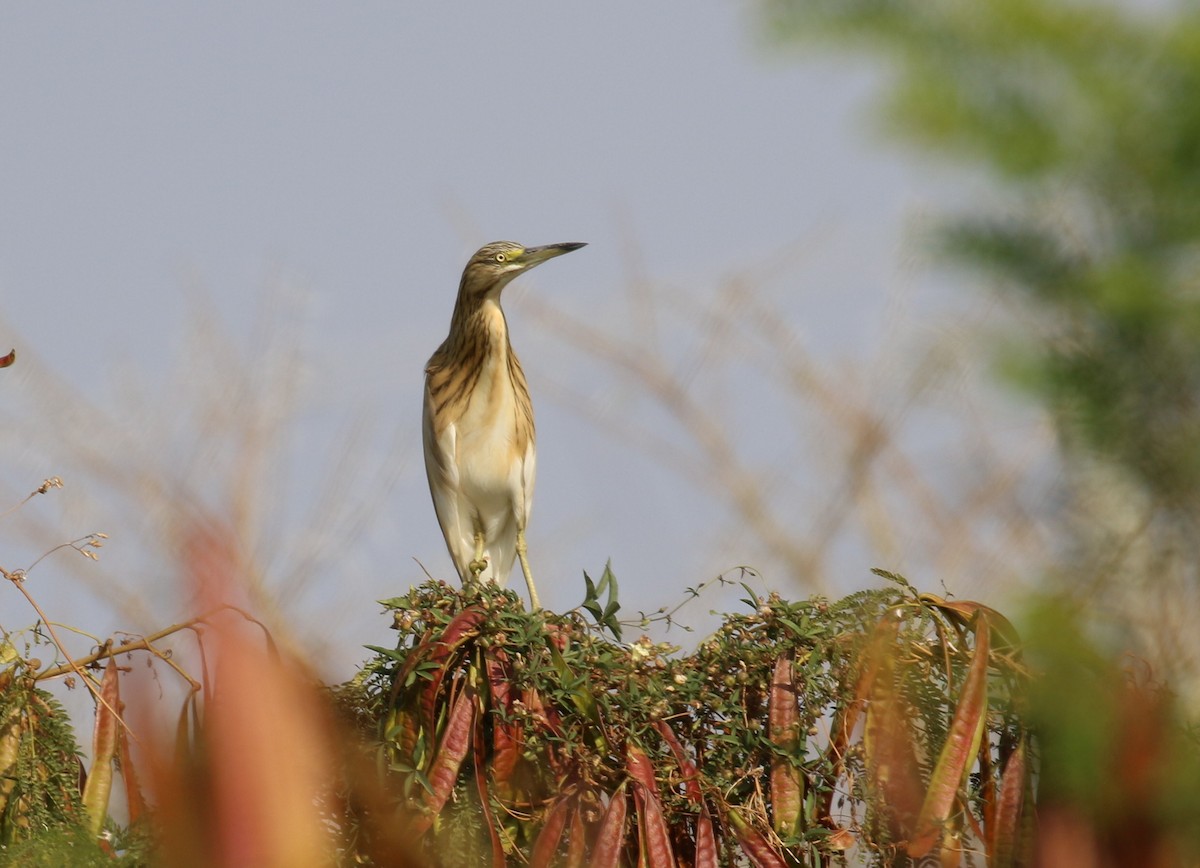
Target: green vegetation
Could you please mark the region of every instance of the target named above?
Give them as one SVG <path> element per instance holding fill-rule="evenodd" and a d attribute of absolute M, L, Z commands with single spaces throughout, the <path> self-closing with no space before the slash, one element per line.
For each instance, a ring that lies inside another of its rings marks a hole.
<path fill-rule="evenodd" d="M 747 614 L 733 614 L 691 654 L 644 639 L 622 646 L 577 610 L 561 615 L 525 611 L 515 594 L 489 585 L 459 592 L 434 582 L 387 603 L 402 634 L 397 649 L 377 649 L 379 656 L 365 671 L 357 717 L 379 721 L 380 765 L 388 769 L 426 865 L 484 864 L 520 852 L 534 864 L 627 864 L 674 865 L 676 856 L 691 864 L 825 865 L 849 852 L 855 864 L 891 864 L 906 851 L 915 857 L 931 850 L 1020 853 L 1028 850 L 1033 760 L 1027 731 L 1016 709 L 1025 679 L 1010 624 L 987 607 L 920 595 L 900 577 L 887 576 L 895 586 L 836 601 L 760 598 L 745 584 Z"/>
<path fill-rule="evenodd" d="M 10 670 L 0 677 L 3 690 L 0 694 L 0 844 L 11 844 L 30 839 L 46 829 L 82 823 L 83 809 L 79 784 L 80 762 L 73 732 L 65 711 L 53 695 L 36 688 L 26 679 Z"/>
<path fill-rule="evenodd" d="M 1157 645 L 1154 637 L 1173 608 L 1200 603 L 1200 181 L 1200 11 L 1193 4 L 1171 3 L 1151 12 L 1130 4 L 1027 0 L 978 3 L 915 0 L 775 1 L 763 5 L 774 32 L 785 40 L 849 46 L 883 62 L 889 78 L 881 114 L 894 137 L 989 181 L 990 191 L 944 219 L 931 242 L 945 263 L 956 265 L 1007 302 L 1015 321 L 1003 335 L 1003 370 L 1030 395 L 1047 406 L 1057 426 L 1067 477 L 1060 516 L 1062 560 L 1052 566 L 1066 588 L 1138 625 L 1158 666 L 1195 685 L 1200 648 Z"/>
<path fill-rule="evenodd" d="M 123 830 L 109 820 L 111 782 L 98 803 L 80 783 L 74 738 L 58 706 L 33 685 L 37 673 L 21 662 L 5 671 L 1 833 L 4 864 L 233 864 L 247 852 L 279 865 L 677 865 L 897 865 L 933 853 L 948 864 L 1029 865 L 1082 819 L 1096 819 L 1094 847 L 1111 854 L 1155 854 L 1156 864 L 1180 864 L 1200 854 L 1195 807 L 1200 801 L 1200 745 L 1148 668 L 1117 665 L 1059 611 L 1048 608 L 1032 621 L 1024 643 L 1006 618 L 984 605 L 919 593 L 901 577 L 881 572 L 888 585 L 835 601 L 760 597 L 745 583 L 744 607 L 690 653 L 643 638 L 622 644 L 615 577 L 607 570 L 599 586 L 588 581 L 585 605 L 564 614 L 526 611 L 515 593 L 488 584 L 459 590 L 431 581 L 385 604 L 400 635 L 395 648 L 379 647 L 358 677 L 332 691 L 316 691 L 303 665 L 269 641 L 246 645 L 242 612 L 189 622 L 209 633 L 207 654 L 229 660 L 185 698 L 174 739 L 144 728 L 135 734 L 143 750 L 131 752 L 120 720 L 99 704 L 89 781 L 119 774 L 142 820 Z M 121 710 L 118 668 L 109 661 L 96 684 L 105 703 Z M 136 781 L 149 768 L 154 783 L 151 809 L 143 802 Z M 297 850 L 296 829 L 307 829 L 309 842 Z"/>
<path fill-rule="evenodd" d="M 1065 470 L 1056 511 L 1046 521 L 1057 555 L 1043 566 L 1054 594 L 1030 603 L 1018 631 L 982 604 L 921 594 L 895 575 L 882 590 L 795 602 L 754 594 L 691 652 L 623 635 L 614 575 L 607 571 L 571 613 L 525 612 L 511 591 L 428 583 L 386 603 L 400 636 L 395 648 L 377 648 L 357 679 L 331 692 L 244 612 L 225 605 L 249 573 L 234 538 L 197 521 L 180 562 L 210 613 L 71 662 L 56 636 L 56 659 L 43 667 L 4 641 L 0 701 L 0 860 L 7 864 L 415 864 L 773 865 L 900 864 L 935 852 L 943 864 L 1195 864 L 1200 858 L 1200 641 L 1189 620 L 1200 607 L 1200 90 L 1200 10 L 1179 3 L 1148 12 L 1084 2 L 909 0 L 763 3 L 774 34 L 789 42 L 854 47 L 889 72 L 884 117 L 892 135 L 960 166 L 988 191 L 945 220 L 929 241 L 947 266 L 1006 301 L 1013 325 L 1000 336 L 1001 371 L 1052 414 Z M 187 692 L 173 737 L 130 729 L 120 701 L 118 658 L 173 668 Z M 62 710 L 38 685 L 64 675 L 83 681 L 98 699 L 88 784 L 80 784 L 78 747 Z M 109 801 L 119 772 L 131 810 L 154 817 L 133 836 L 114 827 Z M 156 644 L 175 631 L 197 637 L 200 678 Z M 142 803 L 135 770 L 149 770 L 154 809 Z M 97 535 L 68 545 L 93 558 Z M 36 606 L 20 571 L 4 575 Z M 764 522 L 782 547 L 788 522 Z"/>

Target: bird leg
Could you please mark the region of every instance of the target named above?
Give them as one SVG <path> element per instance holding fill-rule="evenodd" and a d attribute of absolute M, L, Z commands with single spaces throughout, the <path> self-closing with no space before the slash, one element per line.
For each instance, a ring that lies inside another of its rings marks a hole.
<path fill-rule="evenodd" d="M 476 558 L 467 566 L 473 578 L 477 580 L 481 574 L 488 566 L 488 560 L 483 556 L 484 540 L 482 531 L 477 531 L 475 535 L 476 549 Z"/>
<path fill-rule="evenodd" d="M 516 549 L 520 562 L 523 574 L 528 586 L 532 609 L 537 610 L 541 608 L 528 561 L 524 530 L 519 528 L 517 531 Z"/>

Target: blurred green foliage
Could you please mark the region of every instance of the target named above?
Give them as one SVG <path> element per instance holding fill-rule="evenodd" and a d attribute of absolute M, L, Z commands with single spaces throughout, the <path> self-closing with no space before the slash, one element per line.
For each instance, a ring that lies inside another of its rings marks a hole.
<path fill-rule="evenodd" d="M 1023 294 L 1037 337 L 1023 383 L 1053 411 L 1068 456 L 1086 452 L 1119 467 L 1163 509 L 1196 519 L 1200 505 L 1200 123 L 1200 6 L 1168 3 L 1150 12 L 1136 4 L 1031 0 L 966 3 L 955 0 L 766 0 L 764 6 L 774 31 L 789 39 L 835 39 L 885 59 L 888 76 L 885 115 L 889 132 L 996 181 L 993 194 L 945 222 L 939 235 L 941 252 L 1008 290 Z"/>
<path fill-rule="evenodd" d="M 1062 541 L 1060 562 L 1045 565 L 1067 595 L 1034 603 L 1024 628 L 1032 662 L 1030 710 L 1041 752 L 1039 797 L 1040 857 L 1044 865 L 1069 852 L 1075 864 L 1190 864 L 1200 850 L 1200 755 L 1194 722 L 1200 702 L 1200 643 L 1189 616 L 1200 600 L 1200 9 L 1195 3 L 1148 4 L 1060 0 L 763 0 L 771 31 L 785 40 L 858 49 L 883 69 L 885 127 L 891 135 L 988 183 L 940 224 L 934 241 L 937 253 L 1010 301 L 1016 323 L 1006 338 L 1006 372 L 1049 411 L 1058 431 L 1065 482 L 1046 522 Z"/>
<path fill-rule="evenodd" d="M 1148 662 L 1121 654 L 1122 636 L 1096 637 L 1079 610 L 1061 600 L 1043 599 L 1026 615 L 1025 648 L 1037 676 L 1029 681 L 1029 722 L 1036 733 L 1041 757 L 1038 791 L 1038 820 L 1043 838 L 1043 853 L 1054 849 L 1044 840 L 1059 838 L 1074 842 L 1080 825 L 1086 824 L 1093 847 L 1116 865 L 1162 865 L 1195 864 L 1200 855 L 1200 735 L 1169 686 L 1157 680 Z"/>

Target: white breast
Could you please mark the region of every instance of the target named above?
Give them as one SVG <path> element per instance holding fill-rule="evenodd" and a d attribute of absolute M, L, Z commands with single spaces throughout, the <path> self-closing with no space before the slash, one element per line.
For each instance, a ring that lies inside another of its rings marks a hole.
<path fill-rule="evenodd" d="M 489 353 L 472 393 L 471 399 L 456 425 L 458 434 L 456 462 L 459 471 L 461 491 L 482 515 L 510 514 L 521 483 L 521 463 L 524 457 L 516 452 L 516 399 L 508 369 L 507 342 L 504 338 L 504 325 L 498 308 L 488 313 L 498 319 L 492 337 L 502 341 L 499 352 Z"/>

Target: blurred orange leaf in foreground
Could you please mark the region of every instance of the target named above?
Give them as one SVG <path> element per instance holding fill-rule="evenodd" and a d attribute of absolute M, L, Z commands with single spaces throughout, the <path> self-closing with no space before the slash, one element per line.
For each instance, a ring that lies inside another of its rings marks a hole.
<path fill-rule="evenodd" d="M 213 617 L 200 635 L 204 655 L 214 663 L 202 707 L 193 693 L 186 702 L 176 743 L 172 748 L 161 738 L 150 747 L 150 764 L 163 832 L 163 853 L 173 865 L 220 866 L 322 866 L 334 863 L 334 844 L 323 808 L 332 798 L 335 750 L 334 727 L 316 679 L 302 661 L 283 652 L 239 610 L 229 609 Z M 240 603 L 245 564 L 231 532 L 199 520 L 187 532 L 180 552 L 186 578 L 203 610 L 210 611 Z"/>

